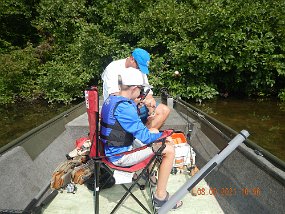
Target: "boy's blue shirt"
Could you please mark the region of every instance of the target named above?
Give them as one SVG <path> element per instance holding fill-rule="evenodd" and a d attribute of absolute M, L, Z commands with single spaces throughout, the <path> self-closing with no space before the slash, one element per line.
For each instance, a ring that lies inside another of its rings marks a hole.
<path fill-rule="evenodd" d="M 114 116 L 120 124 L 124 130 L 132 134 L 136 139 L 140 140 L 143 144 L 148 144 L 156 140 L 163 135 L 161 134 L 163 133 L 151 133 L 148 128 L 144 125 L 139 117 L 137 112 L 137 108 L 136 103 L 132 100 L 128 100 L 131 102 L 121 102 L 117 107 L 114 113 Z M 105 152 L 107 156 L 111 156 L 115 154 L 121 153 L 130 150 L 130 146 L 116 147 L 109 147 L 105 144 Z M 120 156 L 115 156 L 113 157 L 109 157 L 109 160 L 112 162 L 116 161 L 122 157 Z M 111 95 L 109 98 L 112 99 Z"/>

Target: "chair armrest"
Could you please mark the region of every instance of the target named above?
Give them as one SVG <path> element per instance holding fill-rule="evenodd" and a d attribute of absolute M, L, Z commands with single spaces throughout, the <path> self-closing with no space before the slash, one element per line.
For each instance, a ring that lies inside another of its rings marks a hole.
<path fill-rule="evenodd" d="M 156 140 L 154 141 L 150 144 L 149 145 L 153 144 L 154 143 L 162 142 L 164 144 L 167 137 L 171 136 L 174 132 L 174 130 L 172 129 L 169 129 L 162 131 L 162 136 Z"/>

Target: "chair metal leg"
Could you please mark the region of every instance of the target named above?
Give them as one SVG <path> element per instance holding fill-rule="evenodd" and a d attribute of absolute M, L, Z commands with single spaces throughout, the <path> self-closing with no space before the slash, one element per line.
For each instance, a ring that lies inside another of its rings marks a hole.
<path fill-rule="evenodd" d="M 156 162 L 156 157 L 154 156 L 143 170 L 140 174 L 135 182 L 128 188 L 124 185 L 122 185 L 126 192 L 124 195 L 117 204 L 114 208 L 111 213 L 115 213 L 115 212 L 121 205 L 126 198 L 130 195 L 134 198 L 134 199 L 147 213 L 151 214 L 151 212 L 135 197 L 132 192 L 131 192 L 134 187 L 141 178 L 144 173 L 146 173 L 150 165 L 154 162 L 153 169 L 157 161 Z M 151 196 L 153 208 L 154 211 L 155 209 L 153 200 L 153 196 Z M 148 182 L 149 184 L 149 181 Z"/>
<path fill-rule="evenodd" d="M 153 161 L 150 161 L 150 162 L 140 174 L 136 181 L 137 182 L 135 182 L 128 188 L 124 185 L 122 185 L 123 187 L 126 191 L 126 192 L 114 208 L 111 213 L 115 213 L 115 212 L 123 202 L 130 194 L 136 201 L 146 212 L 150 214 L 149 210 L 132 194 L 134 193 L 131 193 L 132 190 L 140 179 L 143 173 L 145 173 L 148 167 Z"/>
<path fill-rule="evenodd" d="M 151 212 L 142 204 L 132 192 L 129 192 L 129 193 L 138 204 L 148 213 L 151 214 Z M 125 190 L 128 191 L 130 190 L 124 185 L 122 185 Z M 118 205 L 120 203 L 119 201 Z"/>
<path fill-rule="evenodd" d="M 94 161 L 94 190 L 93 194 L 94 198 L 94 212 L 95 214 L 99 214 L 99 178 L 100 162 L 95 160 Z"/>

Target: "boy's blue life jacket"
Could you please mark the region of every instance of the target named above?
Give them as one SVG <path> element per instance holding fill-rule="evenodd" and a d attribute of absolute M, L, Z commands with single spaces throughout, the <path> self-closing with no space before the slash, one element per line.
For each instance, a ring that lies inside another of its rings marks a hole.
<path fill-rule="evenodd" d="M 130 133 L 126 132 L 119 123 L 114 116 L 114 113 L 118 105 L 123 102 L 127 102 L 131 103 L 128 99 L 123 97 L 117 96 L 112 96 L 111 98 L 109 97 L 105 102 L 102 109 L 101 114 L 101 122 L 100 137 L 103 143 L 108 145 L 110 147 L 115 147 L 128 146 L 132 145 L 134 138 L 134 136 Z"/>

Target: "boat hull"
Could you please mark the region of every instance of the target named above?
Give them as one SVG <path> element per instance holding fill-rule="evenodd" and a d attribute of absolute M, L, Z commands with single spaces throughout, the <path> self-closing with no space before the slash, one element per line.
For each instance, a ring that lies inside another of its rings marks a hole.
<path fill-rule="evenodd" d="M 214 194 L 224 213 L 285 213 L 285 207 L 284 203 L 285 193 L 285 174 L 282 167 L 284 163 L 280 160 L 276 160 L 271 162 L 263 156 L 258 156 L 250 146 L 254 144 L 248 140 L 240 146 L 216 169 L 205 178 L 211 189 L 200 189 L 200 194 Z M 217 124 L 215 120 L 211 120 L 211 117 L 179 99 L 177 99 L 175 103 L 174 107 L 181 115 L 184 119 L 191 118 L 191 122 L 195 124 L 194 129 L 192 133 L 191 144 L 197 154 L 196 163 L 201 168 L 222 149 L 228 144 L 230 138 L 238 133 L 222 124 L 222 127 Z"/>
<path fill-rule="evenodd" d="M 50 194 L 49 185 L 52 172 L 61 161 L 65 160 L 65 155 L 74 149 L 76 139 L 87 135 L 89 131 L 86 110 L 84 102 L 74 109 L 68 111 L 51 120 L 34 130 L 28 133 L 5 148 L 1 148 L 0 165 L 0 177 L 1 181 L 0 188 L 0 212 L 7 210 L 15 213 L 20 212 L 28 208 L 36 207 Z M 197 190 L 198 197 L 206 197 L 213 194 L 221 208 L 218 211 L 209 207 L 208 211 L 212 213 L 222 212 L 225 213 L 285 213 L 284 197 L 285 191 L 285 176 L 282 167 L 283 162 L 279 160 L 275 161 L 270 161 L 264 157 L 258 156 L 246 141 L 244 144 L 240 146 L 215 170 L 210 173 L 205 179 L 207 183 L 203 183 Z M 175 99 L 174 106 L 170 116 L 162 129 L 172 128 L 187 133 L 190 126 L 192 130 L 190 143 L 196 153 L 196 165 L 201 168 L 222 149 L 226 146 L 230 138 L 238 134 L 229 128 L 220 126 L 203 112 L 199 112 L 180 99 Z M 161 101 L 166 103 L 164 97 Z"/>

